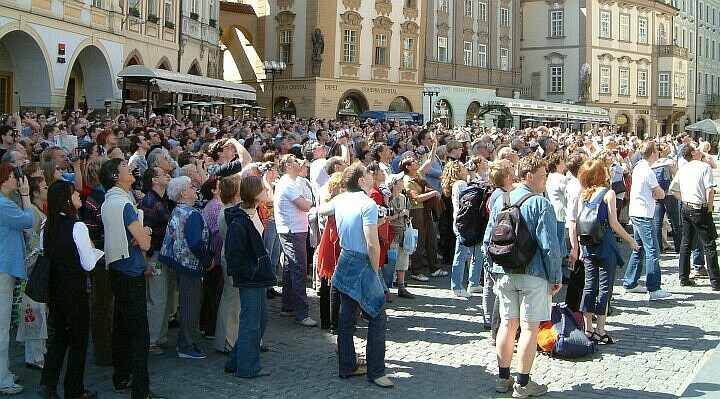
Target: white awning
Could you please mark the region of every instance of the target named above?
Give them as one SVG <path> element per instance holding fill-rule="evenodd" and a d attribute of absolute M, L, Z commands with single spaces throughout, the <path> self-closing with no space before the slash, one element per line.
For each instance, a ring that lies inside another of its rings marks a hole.
<path fill-rule="evenodd" d="M 547 119 L 578 121 L 609 123 L 609 117 L 608 112 L 605 108 L 583 106 L 579 105 L 538 101 L 519 99 L 497 97 L 486 102 L 486 106 L 503 106 L 507 107 L 513 116 L 542 118 Z"/>
<path fill-rule="evenodd" d="M 249 85 L 234 83 L 218 79 L 186 74 L 138 65 L 132 65 L 119 72 L 118 77 L 123 79 L 129 83 L 135 83 L 150 84 L 159 90 L 165 92 L 205 95 L 214 97 L 229 98 L 245 100 L 256 100 L 256 90 Z M 120 87 L 123 84 L 119 82 Z"/>

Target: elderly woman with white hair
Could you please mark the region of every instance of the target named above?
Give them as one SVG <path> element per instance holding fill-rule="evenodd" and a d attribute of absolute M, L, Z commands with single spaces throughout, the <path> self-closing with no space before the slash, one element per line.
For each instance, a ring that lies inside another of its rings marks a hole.
<path fill-rule="evenodd" d="M 212 262 L 213 257 L 208 249 L 210 235 L 208 227 L 204 222 L 201 213 L 192 206 L 197 199 L 197 195 L 189 177 L 184 176 L 171 179 L 166 190 L 169 198 L 177 204 L 170 217 L 158 261 L 172 267 L 177 273 L 179 292 L 179 305 L 180 327 L 177 345 L 178 356 L 182 358 L 201 359 L 206 357 L 205 353 L 194 343 L 193 336 L 199 321 L 199 316 L 202 303 L 202 278 L 208 270 L 214 266 Z"/>

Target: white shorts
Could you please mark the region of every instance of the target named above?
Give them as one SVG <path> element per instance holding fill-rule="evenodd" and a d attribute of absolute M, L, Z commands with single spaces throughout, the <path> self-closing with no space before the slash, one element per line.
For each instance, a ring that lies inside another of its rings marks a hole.
<path fill-rule="evenodd" d="M 505 274 L 496 282 L 496 286 L 500 303 L 500 314 L 501 318 L 506 320 L 519 319 L 525 322 L 537 322 L 550 320 L 552 301 L 550 283 L 545 279 L 533 276 L 522 274 Z"/>

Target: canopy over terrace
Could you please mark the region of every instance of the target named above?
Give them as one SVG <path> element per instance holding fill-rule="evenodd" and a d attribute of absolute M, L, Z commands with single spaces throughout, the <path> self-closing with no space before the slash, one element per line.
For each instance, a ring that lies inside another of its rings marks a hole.
<path fill-rule="evenodd" d="M 247 101 L 256 101 L 256 90 L 248 85 L 229 82 L 223 80 L 159 69 L 138 65 L 131 65 L 119 72 L 118 77 L 118 84 L 122 83 L 122 92 L 124 98 L 128 85 L 140 85 L 148 92 L 146 98 L 150 99 L 150 93 L 154 91 L 176 93 L 203 95 L 213 97 L 236 99 Z M 150 114 L 151 102 L 146 101 L 146 114 Z"/>
<path fill-rule="evenodd" d="M 497 97 L 486 102 L 479 114 L 481 116 L 496 109 L 507 117 L 520 117 L 521 121 L 536 122 L 545 120 L 548 121 L 555 121 L 568 124 L 572 122 L 585 123 L 609 123 L 609 119 L 608 110 L 601 108 L 570 104 Z"/>

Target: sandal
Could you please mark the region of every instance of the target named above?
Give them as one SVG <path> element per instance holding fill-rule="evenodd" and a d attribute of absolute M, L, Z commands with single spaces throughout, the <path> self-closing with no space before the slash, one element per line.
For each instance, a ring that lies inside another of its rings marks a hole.
<path fill-rule="evenodd" d="M 602 338 L 597 332 L 593 331 L 586 330 L 585 332 L 588 339 L 589 339 L 594 342 L 599 343 Z"/>
<path fill-rule="evenodd" d="M 603 334 L 605 335 L 600 336 L 600 339 L 595 342 L 600 345 L 607 345 L 614 344 L 614 340 L 607 334 Z"/>
<path fill-rule="evenodd" d="M 367 363 L 366 359 L 359 354 L 356 354 L 356 362 L 358 367 L 365 366 L 367 365 Z M 336 356 L 339 356 L 339 353 L 337 345 L 335 348 L 335 352 Z"/>

